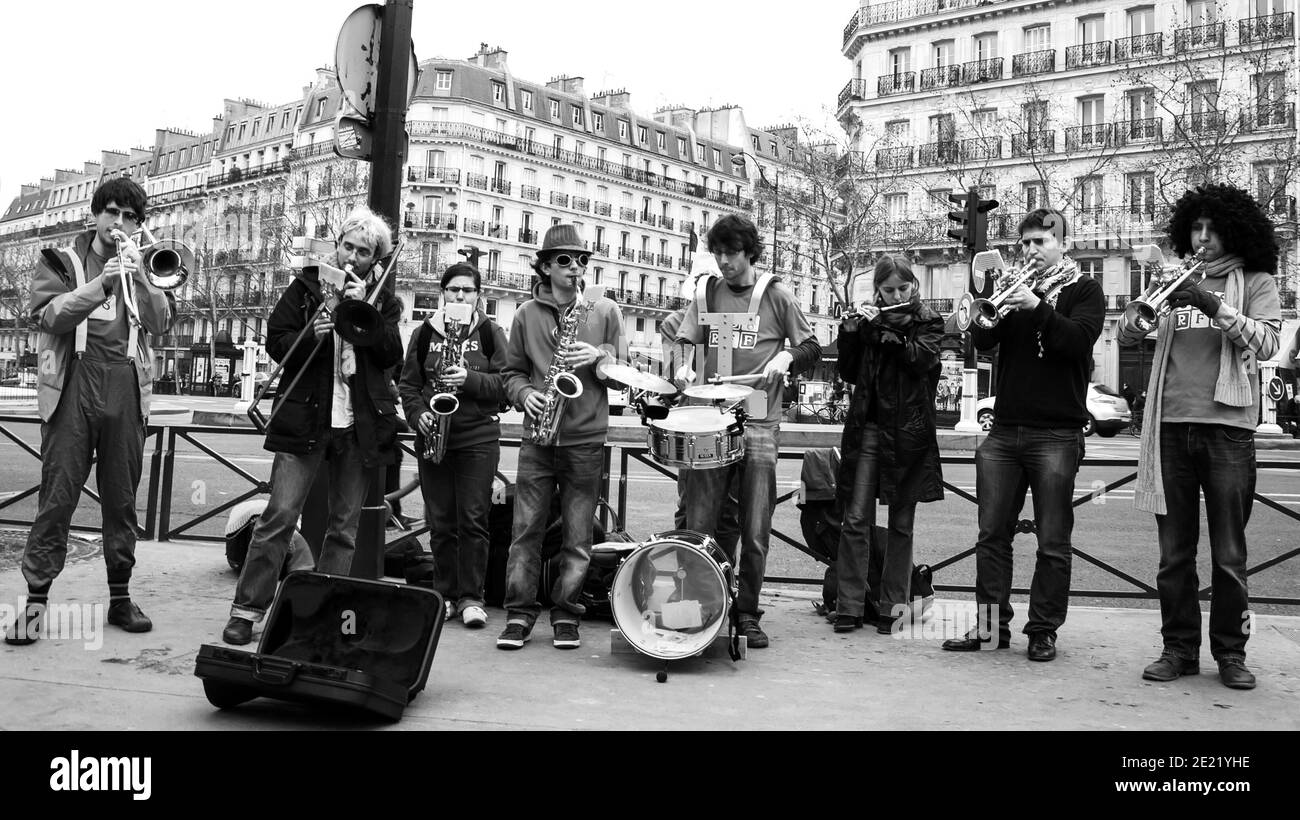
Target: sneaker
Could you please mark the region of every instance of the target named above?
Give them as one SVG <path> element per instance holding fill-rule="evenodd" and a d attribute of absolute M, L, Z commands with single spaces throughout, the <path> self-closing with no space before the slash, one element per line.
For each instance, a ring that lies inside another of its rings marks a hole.
<path fill-rule="evenodd" d="M 448 600 L 444 602 L 445 621 L 454 620 L 457 616 L 457 606 L 455 602 Z"/>
<path fill-rule="evenodd" d="M 1229 688 L 1248 690 L 1256 687 L 1256 678 L 1245 666 L 1244 657 L 1236 656 L 1226 656 L 1218 659 L 1219 672 L 1222 683 Z"/>
<path fill-rule="evenodd" d="M 522 648 L 525 643 L 531 639 L 531 626 L 518 622 L 510 622 L 498 638 L 496 644 L 498 649 L 511 650 Z"/>
<path fill-rule="evenodd" d="M 580 647 L 580 641 L 578 624 L 571 622 L 561 622 L 553 625 L 553 644 L 556 648 L 565 649 L 571 649 Z"/>
<path fill-rule="evenodd" d="M 251 642 L 253 622 L 245 618 L 231 617 L 223 630 L 222 639 L 225 643 L 233 645 L 245 645 Z"/>
<path fill-rule="evenodd" d="M 142 633 L 151 631 L 153 626 L 152 622 L 142 611 L 138 605 L 128 599 L 112 604 L 109 608 L 106 620 L 108 624 L 117 626 L 130 633 Z"/>
<path fill-rule="evenodd" d="M 462 621 L 466 627 L 475 628 L 480 628 L 486 625 L 488 617 L 486 611 L 481 607 L 477 605 L 470 605 L 461 613 Z"/>
<path fill-rule="evenodd" d="M 46 608 L 45 604 L 27 605 L 23 611 L 17 614 L 14 620 L 5 633 L 4 642 L 9 645 L 20 646 L 33 644 L 40 638 L 44 629 Z"/>
<path fill-rule="evenodd" d="M 766 648 L 769 644 L 769 639 L 765 632 L 761 629 L 757 620 L 753 618 L 747 618 L 740 621 L 738 627 L 739 634 L 745 637 L 749 648 Z"/>
<path fill-rule="evenodd" d="M 1146 680 L 1161 682 L 1167 682 L 1175 680 L 1181 676 L 1199 674 L 1199 661 L 1192 659 L 1186 659 L 1175 655 L 1169 652 L 1162 652 L 1159 658 L 1145 668 L 1141 677 Z"/>

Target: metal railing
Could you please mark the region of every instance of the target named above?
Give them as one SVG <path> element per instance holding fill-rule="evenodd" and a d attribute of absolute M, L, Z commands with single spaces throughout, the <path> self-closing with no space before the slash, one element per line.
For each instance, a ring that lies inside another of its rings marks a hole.
<path fill-rule="evenodd" d="M 1238 25 L 1239 41 L 1243 44 L 1289 40 L 1294 35 L 1294 12 L 1286 12 L 1272 15 L 1255 17 L 1239 20 Z"/>
<path fill-rule="evenodd" d="M 837 99 L 837 104 L 839 108 L 843 108 L 846 104 L 852 100 L 860 100 L 865 99 L 865 81 L 861 79 L 853 79 L 848 81 L 838 94 Z"/>
<path fill-rule="evenodd" d="M 1003 72 L 1003 58 L 997 57 L 980 60 L 970 61 L 963 64 L 962 69 L 962 81 L 967 84 L 998 80 L 1002 78 Z"/>
<path fill-rule="evenodd" d="M 1066 143 L 1066 151 L 1072 151 L 1081 149 L 1106 147 L 1112 144 L 1113 131 L 1113 123 L 1100 123 L 1098 124 L 1070 127 L 1065 129 Z"/>
<path fill-rule="evenodd" d="M 1012 60 L 1012 76 L 1015 78 L 1052 72 L 1055 68 L 1055 49 L 1045 49 L 1032 52 L 1015 54 Z"/>
<path fill-rule="evenodd" d="M 922 91 L 958 86 L 962 84 L 962 67 L 955 65 L 922 69 L 920 86 Z"/>
<path fill-rule="evenodd" d="M 881 149 L 876 152 L 875 159 L 875 164 L 878 169 L 887 170 L 897 170 L 906 169 L 912 166 L 915 150 L 913 146 L 902 146 L 891 148 Z"/>
<path fill-rule="evenodd" d="M 1106 64 L 1110 63 L 1111 41 L 1102 41 L 1066 47 L 1066 70 Z"/>
<path fill-rule="evenodd" d="M 916 90 L 916 71 L 907 71 L 898 73 L 878 76 L 877 83 L 877 90 L 878 96 L 886 96 L 903 93 L 910 93 Z"/>
<path fill-rule="evenodd" d="M 1011 157 L 1046 154 L 1055 152 L 1055 132 L 1051 130 L 1038 130 L 1012 135 L 1011 146 Z"/>
<path fill-rule="evenodd" d="M 1153 33 L 1117 39 L 1114 42 L 1114 52 L 1116 61 L 1138 59 L 1161 56 L 1163 48 L 1163 33 Z"/>
<path fill-rule="evenodd" d="M 1194 49 L 1223 47 L 1225 38 L 1225 23 L 1217 22 L 1204 25 L 1177 29 L 1174 33 L 1174 53 L 1179 54 Z"/>

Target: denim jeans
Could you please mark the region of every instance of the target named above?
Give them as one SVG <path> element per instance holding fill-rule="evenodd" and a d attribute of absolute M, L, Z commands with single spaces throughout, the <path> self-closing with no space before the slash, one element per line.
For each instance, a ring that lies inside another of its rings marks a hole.
<path fill-rule="evenodd" d="M 686 484 L 686 522 L 689 529 L 718 538 L 723 507 L 734 473 L 739 504 L 740 541 L 738 567 L 739 588 L 736 605 L 738 616 L 757 619 L 763 614 L 758 605 L 764 575 L 776 496 L 776 467 L 779 448 L 779 428 L 775 426 L 751 426 L 744 430 L 745 454 L 737 463 L 720 468 L 683 470 Z"/>
<path fill-rule="evenodd" d="M 872 544 L 872 534 L 875 523 L 879 482 L 879 427 L 868 423 L 863 430 L 861 449 L 850 499 L 843 512 L 842 527 L 835 568 L 838 582 L 836 610 L 839 614 L 863 617 L 868 596 L 873 596 L 881 616 L 888 616 L 897 605 L 910 603 L 910 584 L 912 572 L 913 530 L 916 502 L 894 503 L 888 507 L 888 544 Z M 868 579 L 871 553 L 876 550 L 883 551 L 878 589 L 870 589 Z"/>
<path fill-rule="evenodd" d="M 1245 530 L 1250 516 L 1256 483 L 1256 458 L 1253 430 L 1212 424 L 1163 423 L 1160 430 L 1161 466 L 1168 514 L 1156 516 L 1160 550 L 1157 584 L 1161 605 L 1164 649 L 1186 659 L 1198 659 L 1201 640 L 1201 617 L 1196 559 L 1199 536 L 1199 494 L 1204 493 L 1212 566 L 1209 634 L 1212 657 L 1244 656 L 1251 618 L 1247 587 Z"/>
<path fill-rule="evenodd" d="M 734 471 L 727 491 L 726 499 L 718 519 L 716 541 L 722 549 L 733 561 L 740 535 L 739 510 L 737 475 Z M 677 479 L 677 493 L 678 497 L 677 508 L 674 515 L 674 529 L 687 529 L 686 512 L 686 481 L 687 470 L 680 470 Z"/>
<path fill-rule="evenodd" d="M 521 446 L 518 461 L 513 518 L 513 538 L 508 557 L 505 600 L 508 622 L 522 622 L 531 627 L 542 611 L 537 596 L 542 559 L 541 552 L 553 495 L 558 484 L 562 526 L 559 574 L 551 593 L 553 604 L 550 615 L 552 625 L 563 622 L 576 623 L 586 609 L 579 601 L 591 553 L 592 535 L 599 483 L 604 465 L 604 444 L 586 444 L 542 447 L 526 443 Z"/>
<path fill-rule="evenodd" d="M 976 546 L 976 599 L 983 629 L 992 626 L 982 621 L 990 617 L 992 606 L 998 607 L 999 630 L 1008 630 L 1014 612 L 1009 601 L 1012 582 L 1012 556 L 1011 539 L 1026 485 L 1032 490 L 1038 545 L 1035 569 L 1031 585 L 1028 617 L 1023 632 L 1055 632 L 1066 621 L 1072 557 L 1071 535 L 1074 521 L 1073 500 L 1074 480 L 1084 453 L 1083 431 L 1077 428 L 1037 428 L 996 425 L 976 452 L 976 480 L 979 503 L 979 534 Z"/>
<path fill-rule="evenodd" d="M 254 529 L 247 558 L 242 568 L 231 610 L 231 616 L 259 621 L 272 603 L 282 567 L 309 492 L 323 461 L 328 462 L 329 476 L 328 507 L 325 536 L 316 568 L 319 572 L 347 575 L 351 567 L 359 519 L 371 472 L 364 468 L 354 428 L 332 429 L 310 454 L 275 453 L 272 469 L 270 498 Z"/>
<path fill-rule="evenodd" d="M 499 461 L 500 445 L 498 441 L 491 441 L 447 451 L 441 463 L 435 465 L 421 457 L 417 459 L 421 486 L 431 533 L 431 546 L 434 557 L 433 589 L 457 606 L 457 614 L 470 606 L 484 606 L 484 587 L 489 555 L 489 518 L 493 480 Z"/>

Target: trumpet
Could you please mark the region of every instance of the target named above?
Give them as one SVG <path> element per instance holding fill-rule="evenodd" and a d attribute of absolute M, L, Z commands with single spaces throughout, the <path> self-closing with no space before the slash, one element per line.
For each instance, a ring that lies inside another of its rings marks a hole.
<path fill-rule="evenodd" d="M 1025 261 L 1013 275 L 1001 274 L 994 292 L 989 298 L 976 298 L 968 293 L 963 296 L 957 310 L 957 325 L 960 330 L 965 331 L 973 324 L 984 330 L 993 329 L 1009 311 L 1003 303 L 1010 294 L 1032 279 L 1047 280 L 1056 265 L 1037 273 L 1034 261 Z M 991 251 L 977 254 L 973 265 L 978 271 L 1005 270 L 999 253 Z"/>
<path fill-rule="evenodd" d="M 191 248 L 178 240 L 168 239 L 157 240 L 147 228 L 142 225 L 137 233 L 148 243 L 142 247 L 136 244 L 135 239 L 119 229 L 114 229 L 111 234 L 116 244 L 123 295 L 124 304 L 131 322 L 141 327 L 140 315 L 133 284 L 122 266 L 127 255 L 142 265 L 147 280 L 154 289 L 169 291 L 177 288 L 185 283 L 194 264 L 195 256 Z"/>
<path fill-rule="evenodd" d="M 1156 328 L 1160 320 L 1169 310 L 1168 299 L 1205 261 L 1205 248 L 1198 248 L 1194 255 L 1179 267 L 1163 269 L 1163 256 L 1155 246 L 1141 246 L 1134 255 L 1141 261 L 1156 264 L 1161 270 L 1153 275 L 1146 291 L 1139 297 L 1128 302 L 1124 311 L 1125 320 L 1143 333 L 1149 333 Z"/>

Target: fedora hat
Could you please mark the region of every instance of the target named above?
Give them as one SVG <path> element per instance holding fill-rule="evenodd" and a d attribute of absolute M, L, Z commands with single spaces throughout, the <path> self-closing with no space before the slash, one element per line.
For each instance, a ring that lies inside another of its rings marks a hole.
<path fill-rule="evenodd" d="M 562 223 L 554 225 L 547 230 L 538 254 L 540 256 L 562 251 L 581 252 L 587 252 L 587 248 L 579 236 L 576 225 Z"/>

